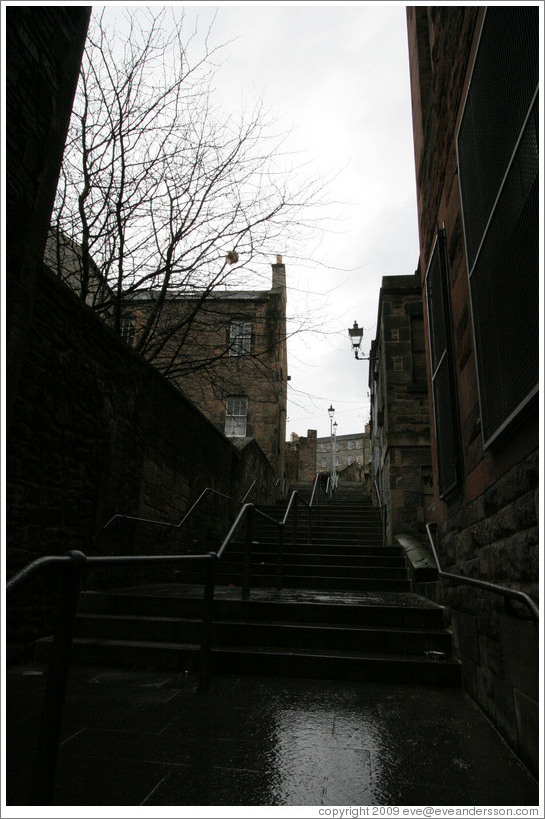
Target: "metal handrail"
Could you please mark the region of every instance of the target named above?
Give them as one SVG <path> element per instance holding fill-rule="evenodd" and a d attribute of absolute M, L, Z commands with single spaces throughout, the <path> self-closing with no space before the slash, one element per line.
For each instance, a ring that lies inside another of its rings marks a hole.
<path fill-rule="evenodd" d="M 313 487 L 309 504 L 309 507 L 312 507 L 316 490 L 316 488 L 318 484 L 318 474 L 314 475 Z"/>
<path fill-rule="evenodd" d="M 306 503 L 294 490 L 282 521 L 276 520 L 249 503 L 243 505 L 217 552 L 198 555 L 138 555 L 88 556 L 77 550 L 66 554 L 41 557 L 25 567 L 7 581 L 6 592 L 11 592 L 45 567 L 55 565 L 64 570 L 61 594 L 45 691 L 41 728 L 36 750 L 33 783 L 32 805 L 48 805 L 53 803 L 53 789 L 60 737 L 61 725 L 79 597 L 85 574 L 90 566 L 199 563 L 205 567 L 201 641 L 199 655 L 198 690 L 208 690 L 215 583 L 215 568 L 245 516 L 247 523 L 241 599 L 249 599 L 250 588 L 251 548 L 253 544 L 253 518 L 255 513 L 276 524 L 278 533 L 278 563 L 277 586 L 282 587 L 284 529 L 290 509 L 294 503 L 294 541 L 296 537 L 298 500 Z M 186 515 L 185 520 L 196 505 L 197 501 Z M 309 539 L 311 530 L 309 505 Z"/>
<path fill-rule="evenodd" d="M 431 523 L 426 523 L 426 529 L 433 555 L 437 565 L 438 575 L 442 577 L 468 585 L 486 590 L 493 593 L 503 596 L 504 600 L 514 599 L 525 605 L 530 611 L 533 619 L 539 622 L 539 608 L 529 595 L 521 591 L 490 582 L 448 572 L 442 570 L 431 531 L 431 526 L 437 524 Z"/>
<path fill-rule="evenodd" d="M 378 507 L 381 515 L 382 529 L 382 546 L 385 546 L 386 542 L 386 504 L 382 504 L 382 500 L 376 479 L 373 481 L 375 490 L 377 497 Z"/>
<path fill-rule="evenodd" d="M 209 487 L 206 487 L 181 520 L 177 524 L 169 522 L 150 519 L 117 513 L 111 517 L 103 527 L 103 531 L 116 519 L 128 520 L 173 528 L 180 528 L 193 512 L 194 510 L 207 494 L 212 493 L 232 501 L 231 497 Z M 247 495 L 253 486 L 253 483 L 247 493 Z"/>
<path fill-rule="evenodd" d="M 252 490 L 256 483 L 256 480 L 254 480 L 251 484 L 243 498 L 242 497 L 241 504 L 243 504 L 244 503 Z"/>
<path fill-rule="evenodd" d="M 199 657 L 198 690 L 207 690 L 209 686 L 208 674 L 213 610 L 215 553 L 200 555 L 174 555 L 88 556 L 78 551 L 72 551 L 64 555 L 42 557 L 25 567 L 7 582 L 6 591 L 11 592 L 46 566 L 56 565 L 63 567 L 61 597 L 58 609 L 44 697 L 41 723 L 36 748 L 32 780 L 31 805 L 52 805 L 55 774 L 58 756 L 62 718 L 67 685 L 79 595 L 88 566 L 121 565 L 174 562 L 201 562 L 205 568 L 205 577 L 201 642 Z"/>

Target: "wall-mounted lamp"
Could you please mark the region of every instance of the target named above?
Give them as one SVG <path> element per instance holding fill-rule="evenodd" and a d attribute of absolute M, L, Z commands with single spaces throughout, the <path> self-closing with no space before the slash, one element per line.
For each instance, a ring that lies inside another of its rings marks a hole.
<path fill-rule="evenodd" d="M 348 334 L 352 344 L 352 348 L 354 352 L 355 358 L 359 360 L 370 360 L 370 357 L 359 356 L 360 348 L 363 336 L 363 328 L 359 327 L 355 320 L 353 327 L 348 329 Z"/>

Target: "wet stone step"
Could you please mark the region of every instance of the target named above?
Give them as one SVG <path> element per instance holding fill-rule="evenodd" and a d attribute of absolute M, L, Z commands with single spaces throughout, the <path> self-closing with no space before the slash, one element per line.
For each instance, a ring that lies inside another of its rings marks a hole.
<path fill-rule="evenodd" d="M 263 621 L 223 620 L 214 624 L 212 631 L 212 644 L 216 646 L 228 644 L 250 646 L 277 646 L 285 648 L 362 651 L 371 651 L 381 654 L 423 655 L 427 652 L 436 652 L 447 655 L 450 650 L 450 634 L 441 630 L 401 628 L 375 628 L 345 624 L 307 623 L 294 624 L 281 621 Z M 81 614 L 77 620 L 77 637 L 91 639 L 111 639 L 167 643 L 183 642 L 199 644 L 202 624 L 200 619 L 191 619 Z"/>
<path fill-rule="evenodd" d="M 275 647 L 259 648 L 232 646 L 212 648 L 210 667 L 211 672 L 246 674 L 272 674 L 280 676 L 395 682 L 399 684 L 444 685 L 460 686 L 460 665 L 454 661 L 425 657 L 409 657 L 402 655 L 379 655 L 369 652 L 329 651 Z M 200 651 L 196 645 L 185 643 L 158 643 L 142 641 L 114 640 L 99 640 L 75 638 L 72 652 L 73 662 L 94 665 L 115 665 L 119 667 L 162 668 L 197 671 Z M 52 641 L 48 638 L 37 642 L 36 659 L 47 660 Z"/>
<path fill-rule="evenodd" d="M 340 623 L 397 627 L 440 629 L 444 628 L 444 608 L 414 594 L 370 591 L 366 593 L 335 592 L 315 589 L 302 590 L 286 589 L 278 591 L 272 588 L 252 589 L 250 600 L 242 602 L 240 585 L 230 587 L 217 586 L 214 604 L 214 616 L 219 619 L 239 619 L 260 620 L 271 619 L 275 621 Z M 83 592 L 80 596 L 79 611 L 112 614 L 137 614 L 168 617 L 202 617 L 203 585 L 183 586 L 172 584 L 159 587 L 159 593 L 153 593 L 158 587 L 153 587 L 146 593 L 129 590 L 117 593 Z"/>

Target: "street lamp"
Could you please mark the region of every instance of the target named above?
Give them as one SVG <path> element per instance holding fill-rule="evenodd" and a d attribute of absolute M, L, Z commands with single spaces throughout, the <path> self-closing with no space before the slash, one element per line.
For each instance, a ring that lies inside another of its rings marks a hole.
<path fill-rule="evenodd" d="M 337 422 L 333 422 L 335 410 L 332 403 L 328 409 L 328 413 L 330 420 L 330 431 L 331 453 L 331 476 L 330 481 L 331 489 L 335 489 L 336 479 L 335 456 L 335 439 L 337 424 Z"/>
<path fill-rule="evenodd" d="M 363 336 L 363 328 L 359 327 L 355 320 L 353 327 L 348 329 L 348 334 L 352 344 L 352 348 L 354 352 L 355 358 L 359 360 L 370 360 L 370 357 L 365 357 L 359 355 L 360 348 Z"/>

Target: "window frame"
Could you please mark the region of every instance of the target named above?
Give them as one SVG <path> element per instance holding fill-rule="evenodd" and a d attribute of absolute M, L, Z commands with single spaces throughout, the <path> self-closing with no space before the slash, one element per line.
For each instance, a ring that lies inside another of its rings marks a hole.
<path fill-rule="evenodd" d="M 539 364 L 535 383 L 523 392 L 523 386 L 515 383 L 507 376 L 496 381 L 496 391 L 490 380 L 492 354 L 483 340 L 487 332 L 483 325 L 483 309 L 479 310 L 479 288 L 483 288 L 484 272 L 478 267 L 484 255 L 485 260 L 490 251 L 487 241 L 493 234 L 494 228 L 501 223 L 501 207 L 503 194 L 508 188 L 511 173 L 516 171 L 520 148 L 527 133 L 526 129 L 536 115 L 535 108 L 539 100 L 539 75 L 534 91 L 528 97 L 528 107 L 520 122 L 519 130 L 512 142 L 507 143 L 506 161 L 498 178 L 490 206 L 479 232 L 469 206 L 464 208 L 464 199 L 470 201 L 466 186 L 465 145 L 462 145 L 466 123 L 466 112 L 470 117 L 473 105 L 472 88 L 481 78 L 478 72 L 487 70 L 479 62 L 483 37 L 489 16 L 488 7 L 484 15 L 468 85 L 455 138 L 457 167 L 459 176 L 461 215 L 468 283 L 471 324 L 473 335 L 477 386 L 483 451 L 490 449 L 497 440 L 505 434 L 535 399 L 539 391 Z M 494 417 L 493 408 L 498 405 L 491 396 L 494 392 L 501 395 L 504 387 L 512 390 L 513 401 L 507 403 L 498 417 Z M 495 316 L 494 305 L 501 312 L 501 302 L 496 301 L 490 309 Z M 473 153 L 466 154 L 474 161 L 479 155 L 475 148 Z M 496 361 L 502 360 L 502 348 L 497 350 Z M 477 229 L 479 242 L 469 238 L 469 234 L 475 235 Z M 496 105 L 502 107 L 503 98 L 497 98 Z M 529 203 L 529 192 L 523 206 Z M 495 42 L 487 30 L 486 36 Z M 539 134 L 537 135 L 539 153 Z M 469 170 L 466 179 L 470 178 Z"/>
<path fill-rule="evenodd" d="M 231 438 L 242 438 L 246 437 L 248 417 L 248 398 L 245 396 L 237 395 L 235 396 L 228 396 L 226 401 L 225 418 L 225 436 Z M 239 423 L 236 419 L 244 418 L 243 428 L 243 432 L 235 432 Z M 234 409 L 243 409 L 243 412 L 234 412 Z M 228 428 L 231 424 L 234 431 L 230 432 Z M 233 402 L 240 402 L 238 406 L 233 406 Z"/>
<path fill-rule="evenodd" d="M 229 356 L 236 357 L 251 355 L 252 349 L 252 322 L 243 318 L 231 319 L 229 330 Z"/>
<path fill-rule="evenodd" d="M 444 229 L 440 229 L 436 235 L 425 276 L 424 285 L 428 318 L 428 338 L 430 353 L 430 369 L 435 435 L 440 497 L 444 499 L 460 485 L 462 479 L 461 468 L 461 446 L 459 426 L 459 408 L 453 347 L 453 335 L 448 268 L 446 253 L 446 235 Z M 435 313 L 433 303 L 433 295 L 430 303 L 430 286 L 432 270 L 437 253 L 439 268 L 439 294 L 441 298 L 440 309 Z M 440 420 L 438 404 L 438 398 L 444 395 L 440 382 L 440 377 L 446 376 L 447 404 L 450 410 L 450 417 L 445 417 L 445 424 Z M 444 341 L 441 351 L 435 349 L 434 335 L 437 329 L 442 330 Z M 448 461 L 446 456 L 450 447 L 452 451 L 451 468 L 451 477 L 447 479 Z M 437 318 L 443 323 L 438 329 Z"/>

